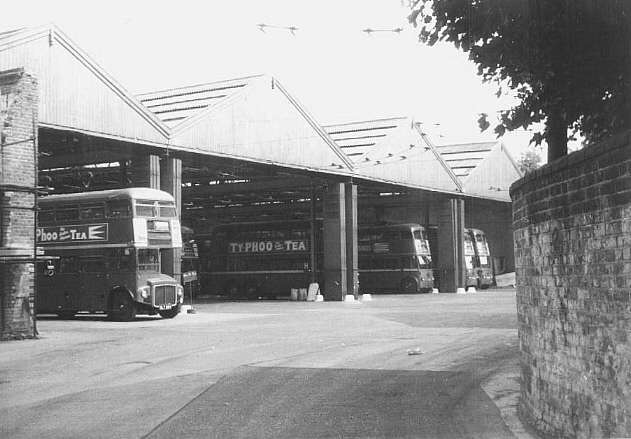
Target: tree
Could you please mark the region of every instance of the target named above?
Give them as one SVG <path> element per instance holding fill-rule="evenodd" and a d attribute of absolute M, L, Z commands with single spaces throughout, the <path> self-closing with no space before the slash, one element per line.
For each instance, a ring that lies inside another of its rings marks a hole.
<path fill-rule="evenodd" d="M 512 88 L 520 102 L 515 107 L 501 112 L 495 131 L 499 138 L 507 130 L 526 128 L 535 122 L 545 122 L 545 128 L 533 135 L 531 142 L 538 146 L 545 139 L 548 145 L 548 162 L 567 154 L 568 130 L 571 137 L 579 132 L 589 142 L 596 141 L 613 133 L 631 128 L 631 0 L 415 0 L 409 20 L 420 27 L 419 39 L 432 46 L 439 41 L 447 41 L 469 54 L 469 58 L 478 66 L 478 73 L 486 82 L 496 82 L 499 95 Z M 482 114 L 479 123 L 482 130 L 489 126 L 488 115 Z"/>
<path fill-rule="evenodd" d="M 523 153 L 517 163 L 520 170 L 524 175 L 528 173 L 533 171 L 539 167 L 541 162 L 541 158 L 537 152 L 532 149 L 529 149 Z"/>

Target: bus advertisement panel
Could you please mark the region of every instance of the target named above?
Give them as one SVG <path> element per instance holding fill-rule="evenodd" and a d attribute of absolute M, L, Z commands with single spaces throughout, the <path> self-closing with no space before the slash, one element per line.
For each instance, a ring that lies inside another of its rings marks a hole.
<path fill-rule="evenodd" d="M 182 301 L 182 288 L 175 279 L 161 272 L 161 251 L 182 246 L 181 233 L 173 197 L 166 192 L 145 188 L 126 189 L 46 196 L 39 199 L 38 227 L 36 233 L 37 246 L 43 249 L 45 255 L 38 257 L 44 262 L 38 269 L 38 286 L 36 306 L 38 313 L 53 313 L 69 318 L 80 312 L 105 312 L 114 320 L 131 320 L 138 313 L 159 314 L 166 319 L 178 315 Z"/>

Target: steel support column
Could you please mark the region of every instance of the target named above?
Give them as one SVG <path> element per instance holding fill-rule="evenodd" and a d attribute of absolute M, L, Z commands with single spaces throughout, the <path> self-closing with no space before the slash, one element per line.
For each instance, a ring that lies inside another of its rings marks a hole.
<path fill-rule="evenodd" d="M 359 289 L 358 262 L 358 250 L 357 225 L 358 221 L 357 216 L 357 185 L 350 183 L 344 183 L 345 195 L 345 224 L 346 256 L 347 286 L 347 294 L 353 295 L 358 299 Z"/>
<path fill-rule="evenodd" d="M 323 196 L 323 209 L 324 219 L 323 224 L 324 258 L 323 262 L 324 280 L 324 287 L 323 294 L 326 300 L 342 300 L 348 291 L 347 270 L 346 220 L 346 191 L 344 183 L 333 182 L 328 184 Z"/>
<path fill-rule="evenodd" d="M 160 156 L 153 154 L 146 154 L 144 155 L 137 155 L 132 158 L 131 163 L 127 169 L 128 174 L 127 177 L 133 187 L 147 187 L 155 189 L 160 189 Z"/>
<path fill-rule="evenodd" d="M 439 256 L 438 267 L 440 271 L 440 291 L 454 293 L 459 288 L 465 288 L 465 283 L 466 269 L 464 255 L 464 199 L 448 199 L 443 201 L 439 202 L 438 235 L 438 252 Z"/>
<path fill-rule="evenodd" d="M 181 211 L 182 187 L 181 183 L 182 175 L 182 162 L 180 158 L 166 157 L 160 161 L 160 189 L 169 193 L 175 198 L 178 219 L 181 221 Z M 181 266 L 182 248 L 176 248 L 174 249 L 164 249 L 162 252 L 162 269 L 163 273 L 170 275 L 181 282 Z"/>

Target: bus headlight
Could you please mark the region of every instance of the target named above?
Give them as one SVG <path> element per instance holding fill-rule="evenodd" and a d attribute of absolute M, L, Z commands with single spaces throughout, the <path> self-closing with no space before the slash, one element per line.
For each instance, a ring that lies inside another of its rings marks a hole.
<path fill-rule="evenodd" d="M 137 289 L 137 294 L 143 299 L 148 299 L 150 296 L 151 295 L 150 288 L 149 286 L 144 286 Z"/>
<path fill-rule="evenodd" d="M 184 299 L 183 288 L 181 285 L 177 285 L 176 288 L 176 292 L 178 299 L 178 300 L 182 304 Z"/>

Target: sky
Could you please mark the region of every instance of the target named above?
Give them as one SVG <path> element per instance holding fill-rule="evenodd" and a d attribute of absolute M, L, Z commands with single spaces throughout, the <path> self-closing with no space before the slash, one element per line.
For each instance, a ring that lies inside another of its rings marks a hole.
<path fill-rule="evenodd" d="M 407 22 L 408 0 L 238 0 L 176 1 L 110 0 L 101 2 L 65 0 L 24 0 L 0 7 L 0 31 L 52 22 L 130 92 L 137 93 L 264 73 L 273 75 L 322 125 L 397 116 L 411 116 L 423 126 L 435 144 L 495 140 L 492 130 L 481 134 L 477 122 L 480 112 L 495 116 L 498 111 L 509 108 L 514 101 L 510 96 L 496 97 L 494 85 L 483 83 L 465 54 L 446 43 L 428 47 L 418 41 L 418 31 Z M 532 132 L 518 131 L 505 135 L 502 140 L 515 160 L 527 149 Z M 264 33 L 257 25 L 261 23 L 272 26 L 299 28 L 292 34 L 289 30 L 266 27 Z M 403 32 L 361 32 L 367 28 L 385 30 L 403 28 Z"/>

